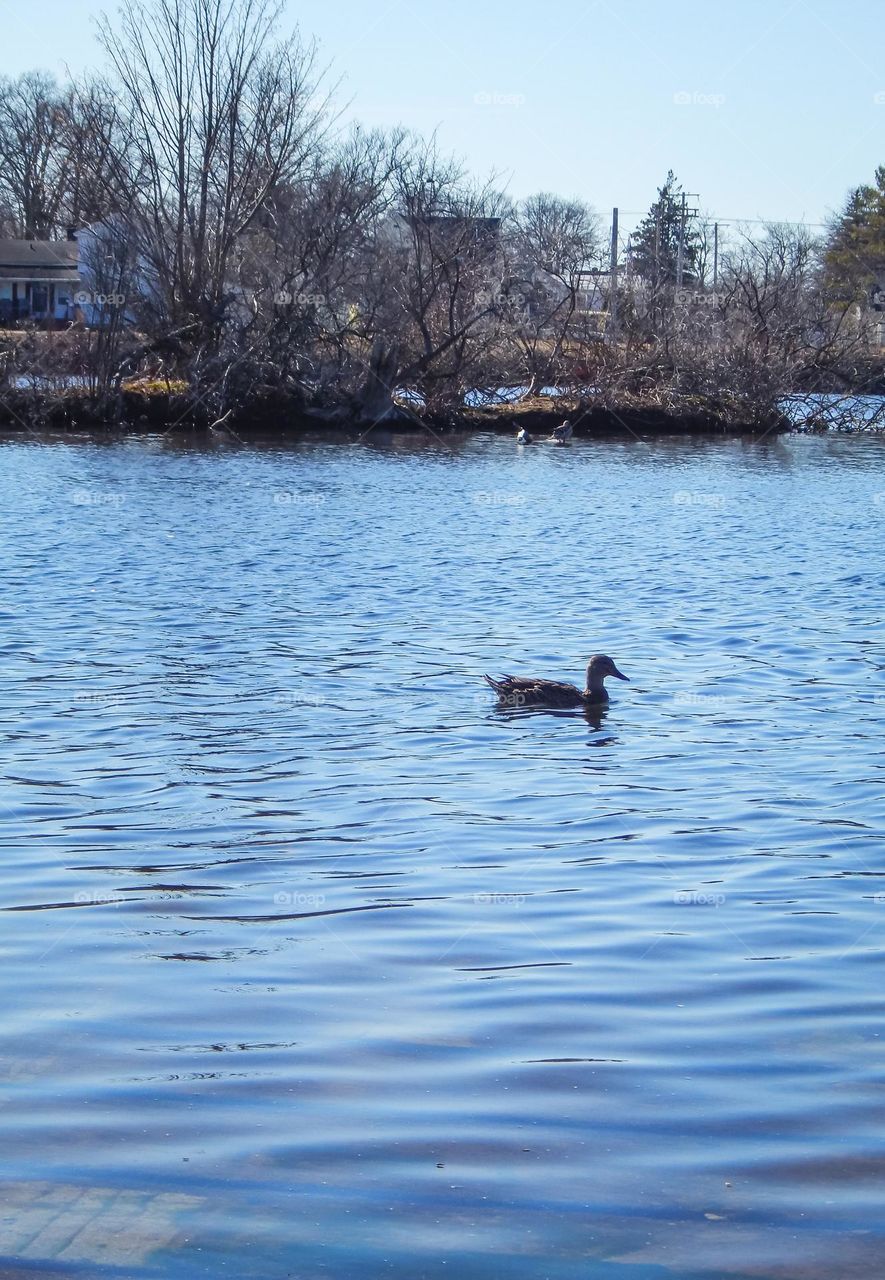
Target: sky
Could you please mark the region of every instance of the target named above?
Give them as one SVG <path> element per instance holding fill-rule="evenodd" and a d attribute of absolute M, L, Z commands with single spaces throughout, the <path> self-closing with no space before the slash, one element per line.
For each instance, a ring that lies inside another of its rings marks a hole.
<path fill-rule="evenodd" d="M 823 223 L 885 158 L 885 4 L 882 0 L 650 0 L 451 0 L 433 5 L 413 0 L 284 0 L 283 30 L 299 27 L 303 37 L 316 39 L 342 115 L 376 127 L 400 124 L 428 135 L 436 132 L 442 150 L 456 154 L 479 177 L 493 175 L 515 199 L 543 189 L 587 200 L 607 219 L 617 204 L 623 229 L 634 225 L 671 168 L 702 212 L 723 222 L 754 219 Z M 4 11 L 4 70 L 10 74 L 38 67 L 60 74 L 103 65 L 92 18 L 104 7 L 98 0 L 40 0 L 30 5 L 0 0 Z"/>

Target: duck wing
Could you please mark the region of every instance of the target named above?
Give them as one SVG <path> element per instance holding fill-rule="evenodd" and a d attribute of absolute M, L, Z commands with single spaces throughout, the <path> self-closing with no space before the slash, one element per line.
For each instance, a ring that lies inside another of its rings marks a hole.
<path fill-rule="evenodd" d="M 495 691 L 501 700 L 516 706 L 533 706 L 572 707 L 584 703 L 584 697 L 580 690 L 572 684 L 539 678 L 521 677 L 506 675 L 497 680 L 487 675 L 483 678 Z"/>

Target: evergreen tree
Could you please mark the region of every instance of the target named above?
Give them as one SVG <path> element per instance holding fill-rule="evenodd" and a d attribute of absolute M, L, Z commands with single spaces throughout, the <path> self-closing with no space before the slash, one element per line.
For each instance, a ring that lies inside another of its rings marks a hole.
<path fill-rule="evenodd" d="M 885 165 L 876 169 L 874 185 L 860 185 L 851 192 L 841 213 L 831 226 L 825 253 L 825 272 L 827 284 L 836 297 L 844 301 L 854 301 L 869 298 L 879 285 L 885 285 Z"/>
<path fill-rule="evenodd" d="M 682 227 L 683 213 L 682 188 L 670 170 L 657 198 L 632 238 L 632 262 L 635 271 L 657 291 L 660 286 L 677 283 L 680 233 L 684 234 L 682 284 L 688 288 L 696 283 L 699 237 L 692 218 L 686 218 L 686 226 Z"/>

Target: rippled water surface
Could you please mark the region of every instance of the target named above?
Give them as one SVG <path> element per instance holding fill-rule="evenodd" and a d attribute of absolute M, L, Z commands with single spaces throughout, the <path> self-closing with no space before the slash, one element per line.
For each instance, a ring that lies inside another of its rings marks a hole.
<path fill-rule="evenodd" d="M 205 451 L 165 441 L 50 443 L 8 438 L 0 447 L 3 532 L 2 863 L 0 1065 L 0 1275 L 155 1277 L 633 1280 L 876 1277 L 885 1247 L 885 903 L 882 631 L 885 441 L 811 438 L 734 442 L 580 442 L 561 450 L 478 437 L 448 445 L 423 439 Z M 603 716 L 498 711 L 480 673 L 512 670 L 578 680 L 590 652 L 609 652 L 628 675 Z"/>

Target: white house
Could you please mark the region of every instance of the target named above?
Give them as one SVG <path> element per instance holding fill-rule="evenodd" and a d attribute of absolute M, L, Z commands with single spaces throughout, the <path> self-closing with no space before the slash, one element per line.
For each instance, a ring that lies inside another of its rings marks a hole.
<path fill-rule="evenodd" d="M 22 319 L 46 320 L 52 318 L 67 318 L 74 306 L 74 297 L 81 282 L 76 238 L 70 233 L 68 239 L 59 241 L 0 239 L 0 327 Z"/>

